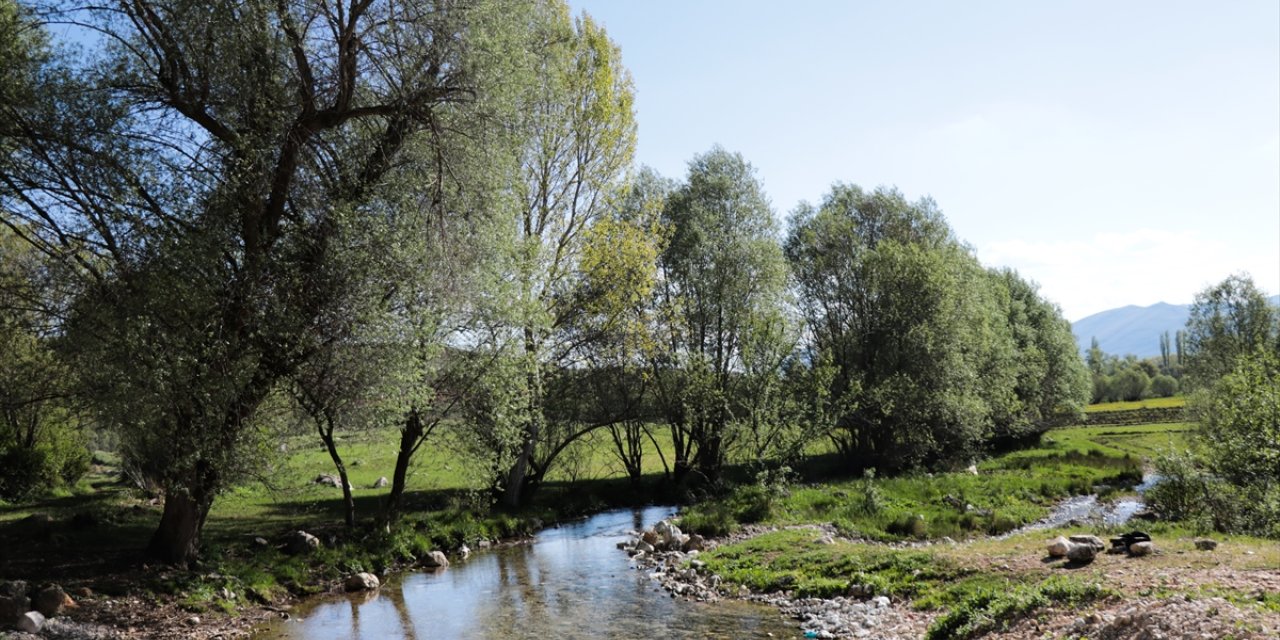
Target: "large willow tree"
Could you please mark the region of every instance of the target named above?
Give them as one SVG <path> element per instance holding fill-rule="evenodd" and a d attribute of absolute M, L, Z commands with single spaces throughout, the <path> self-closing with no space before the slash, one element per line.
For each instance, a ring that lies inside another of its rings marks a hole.
<path fill-rule="evenodd" d="M 1078 411 L 1087 392 L 1082 363 L 1072 347 L 1069 327 L 1055 307 L 1041 300 L 1033 287 L 1010 272 L 988 272 L 955 236 L 932 200 L 909 202 L 896 190 L 865 191 L 853 185 L 837 184 L 818 207 L 802 206 L 795 215 L 786 245 L 810 332 L 812 362 L 832 366 L 829 397 L 843 400 L 831 437 L 855 465 L 896 468 L 967 461 L 994 438 L 1018 436 L 1033 432 L 1053 417 Z"/>
<path fill-rule="evenodd" d="M 5 222 L 41 251 L 77 267 L 80 293 L 64 326 L 104 420 L 120 429 L 127 463 L 163 490 L 164 512 L 148 550 L 165 561 L 181 563 L 195 558 L 204 521 L 217 494 L 254 465 L 255 412 L 277 386 L 342 332 L 341 303 L 351 298 L 338 246 L 359 246 L 350 235 L 393 214 L 400 204 L 393 178 L 406 162 L 428 157 L 435 189 L 422 188 L 414 207 L 443 216 L 455 214 L 441 196 L 454 173 L 444 140 L 505 125 L 461 116 L 511 92 L 524 73 L 533 2 L 510 0 L 430 2 L 415 0 L 132 1 L 80 7 L 42 6 L 48 19 L 81 25 L 97 48 L 90 56 L 55 58 L 46 64 L 31 102 L 0 104 L 0 120 L 13 124 L 2 143 L 16 150 L 0 169 Z"/>

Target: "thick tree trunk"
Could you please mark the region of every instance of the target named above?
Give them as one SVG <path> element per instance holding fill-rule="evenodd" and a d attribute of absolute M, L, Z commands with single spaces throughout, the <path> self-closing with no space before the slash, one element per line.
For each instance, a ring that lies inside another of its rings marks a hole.
<path fill-rule="evenodd" d="M 169 565 L 190 566 L 198 557 L 200 535 L 212 501 L 211 495 L 207 497 L 198 493 L 194 496 L 184 492 L 170 491 L 165 494 L 164 508 L 161 520 L 147 548 L 147 554 Z"/>

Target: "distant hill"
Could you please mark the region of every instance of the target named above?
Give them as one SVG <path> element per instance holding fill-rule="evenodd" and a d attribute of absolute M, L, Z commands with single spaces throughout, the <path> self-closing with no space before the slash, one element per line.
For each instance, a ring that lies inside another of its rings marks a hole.
<path fill-rule="evenodd" d="M 1090 347 L 1092 338 L 1096 337 L 1102 350 L 1107 353 L 1117 355 L 1133 354 L 1142 358 L 1160 356 L 1159 336 L 1167 330 L 1171 335 L 1184 328 L 1189 315 L 1190 304 L 1176 305 L 1161 302 L 1145 307 L 1132 305 L 1100 312 L 1073 323 L 1072 327 L 1078 346 L 1082 353 Z M 1269 301 L 1274 305 L 1280 305 L 1280 296 L 1273 296 Z"/>

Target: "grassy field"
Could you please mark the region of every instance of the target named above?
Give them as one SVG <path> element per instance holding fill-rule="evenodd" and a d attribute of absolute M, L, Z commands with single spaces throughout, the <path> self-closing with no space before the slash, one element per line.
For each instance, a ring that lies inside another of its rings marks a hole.
<path fill-rule="evenodd" d="M 1086 407 L 1086 413 L 1098 412 L 1124 411 L 1153 408 L 1170 408 L 1185 407 L 1186 401 L 1184 396 L 1174 396 L 1165 398 L 1152 398 L 1141 400 L 1092 404 Z"/>

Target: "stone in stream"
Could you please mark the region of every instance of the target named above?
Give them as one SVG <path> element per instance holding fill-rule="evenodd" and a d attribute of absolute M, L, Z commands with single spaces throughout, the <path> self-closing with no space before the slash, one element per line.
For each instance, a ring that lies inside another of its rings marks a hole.
<path fill-rule="evenodd" d="M 430 568 L 439 568 L 448 567 L 450 563 L 443 552 L 439 551 L 432 551 L 423 558 L 421 563 L 423 567 Z"/>
<path fill-rule="evenodd" d="M 373 574 L 364 572 L 351 575 L 344 581 L 344 589 L 349 592 L 368 590 L 373 590 L 379 588 L 380 584 L 378 577 Z"/>

